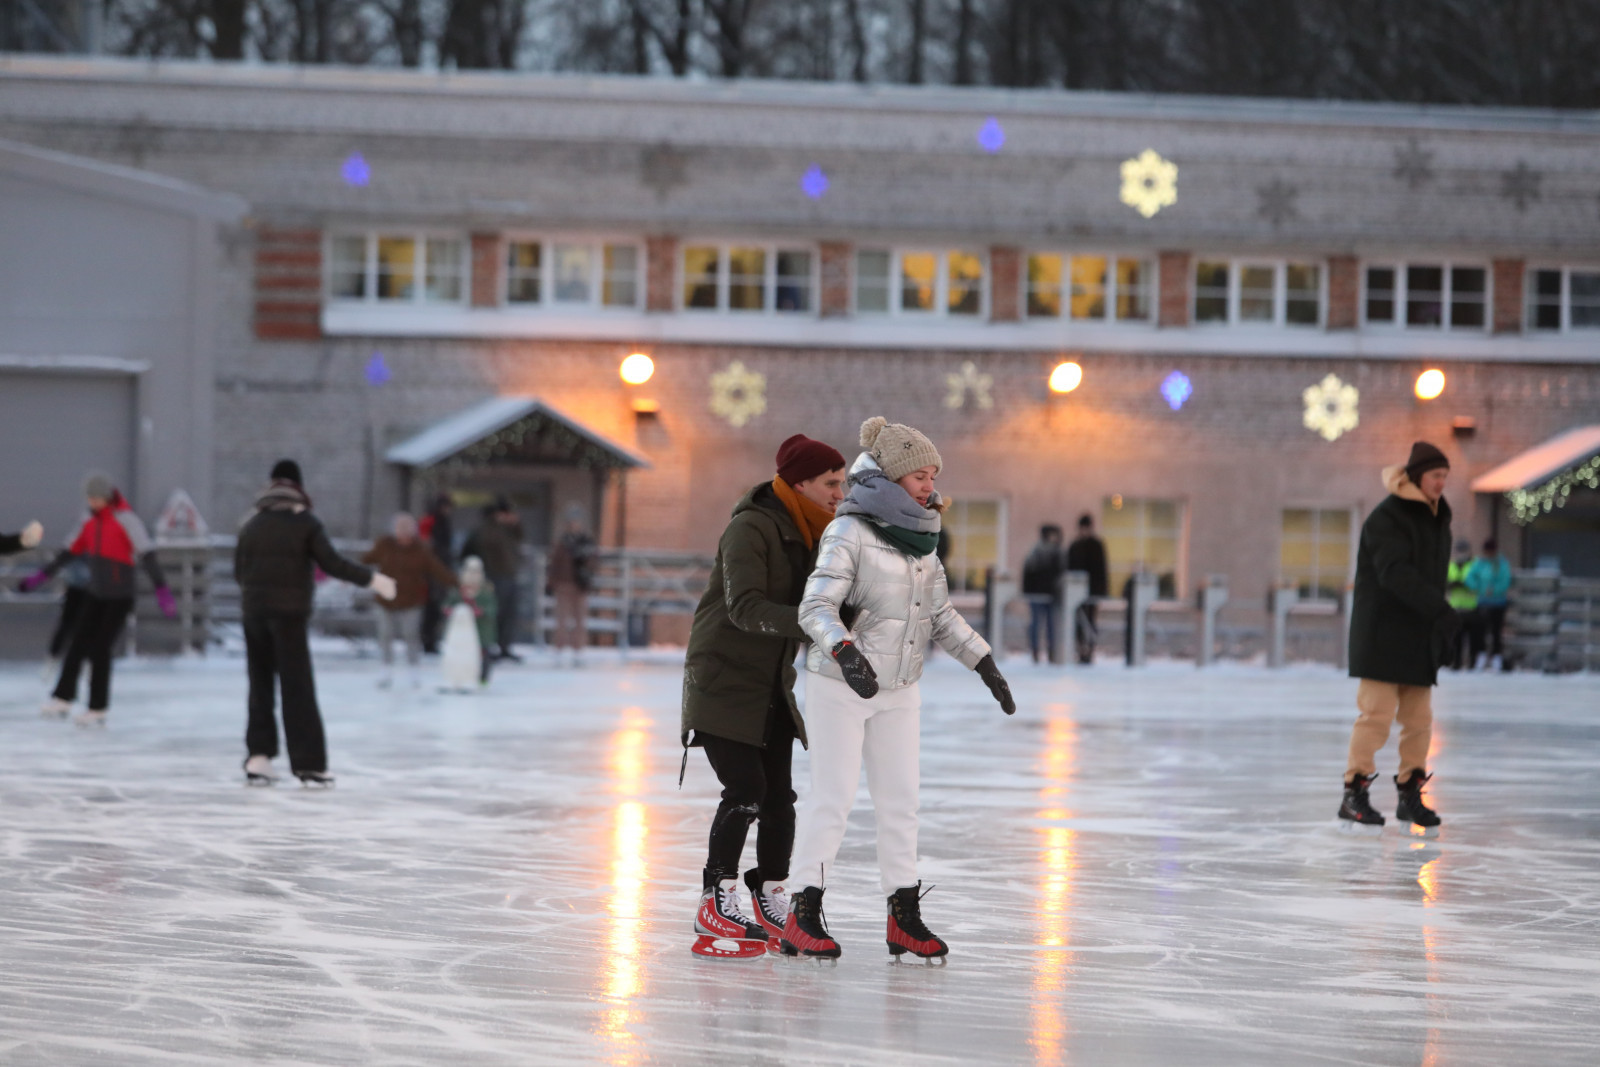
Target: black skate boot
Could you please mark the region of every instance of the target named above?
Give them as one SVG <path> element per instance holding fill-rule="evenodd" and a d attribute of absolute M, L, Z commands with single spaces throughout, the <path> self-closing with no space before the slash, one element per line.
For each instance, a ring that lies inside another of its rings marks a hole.
<path fill-rule="evenodd" d="M 942 965 L 948 953 L 948 945 L 932 934 L 920 916 L 920 899 L 923 894 L 920 881 L 916 886 L 903 888 L 888 896 L 888 911 L 886 940 L 890 954 L 896 958 L 909 951 L 932 965 Z"/>
<path fill-rule="evenodd" d="M 697 934 L 714 938 L 758 941 L 765 945 L 768 939 L 765 929 L 757 922 L 744 914 L 736 880 L 730 874 L 708 868 L 703 873 L 703 891 L 694 921 L 694 929 Z"/>
<path fill-rule="evenodd" d="M 823 890 L 818 887 L 807 887 L 791 897 L 791 905 L 780 944 L 783 953 L 789 957 L 800 956 L 836 959 L 841 955 L 841 948 L 830 936 L 825 926 L 821 905 Z"/>
<path fill-rule="evenodd" d="M 1396 775 L 1395 781 L 1398 794 L 1396 817 L 1398 821 L 1410 823 L 1425 829 L 1437 827 L 1442 821 L 1436 812 L 1425 805 L 1421 794 L 1424 786 L 1433 776 L 1416 769 L 1403 784 Z"/>
<path fill-rule="evenodd" d="M 776 940 L 782 937 L 789 910 L 789 899 L 782 885 L 775 885 L 770 892 L 764 891 L 759 869 L 753 868 L 745 873 L 744 880 L 750 891 L 754 917 L 767 933 L 769 940 Z"/>
<path fill-rule="evenodd" d="M 305 788 L 332 789 L 335 783 L 334 776 L 325 771 L 297 770 L 293 772 Z"/>
<path fill-rule="evenodd" d="M 1368 791 L 1371 782 L 1375 780 L 1376 774 L 1365 776 L 1358 773 L 1344 787 L 1343 799 L 1338 812 L 1338 818 L 1352 824 L 1380 829 L 1385 823 L 1384 817 L 1371 807 Z"/>

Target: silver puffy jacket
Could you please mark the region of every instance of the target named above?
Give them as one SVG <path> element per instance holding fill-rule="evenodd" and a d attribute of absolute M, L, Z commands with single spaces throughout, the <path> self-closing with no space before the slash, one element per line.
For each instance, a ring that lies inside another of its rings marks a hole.
<path fill-rule="evenodd" d="M 930 637 L 971 670 L 990 651 L 990 646 L 969 626 L 949 601 L 946 574 L 936 555 L 912 557 L 885 542 L 862 515 L 847 515 L 830 522 L 819 546 L 817 563 L 807 583 L 799 609 L 799 622 L 812 641 L 807 657 L 807 670 L 842 680 L 831 650 L 839 641 L 852 640 L 872 664 L 881 688 L 896 689 L 912 685 L 920 679 Z M 853 630 L 846 628 L 839 612 L 842 605 L 854 607 Z"/>

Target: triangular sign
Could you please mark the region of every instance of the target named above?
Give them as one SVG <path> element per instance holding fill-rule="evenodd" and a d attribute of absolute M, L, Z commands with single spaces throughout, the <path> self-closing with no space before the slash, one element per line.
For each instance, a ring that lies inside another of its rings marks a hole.
<path fill-rule="evenodd" d="M 156 521 L 155 532 L 157 538 L 163 540 L 177 540 L 206 537 L 209 529 L 199 510 L 185 490 L 175 489 Z"/>

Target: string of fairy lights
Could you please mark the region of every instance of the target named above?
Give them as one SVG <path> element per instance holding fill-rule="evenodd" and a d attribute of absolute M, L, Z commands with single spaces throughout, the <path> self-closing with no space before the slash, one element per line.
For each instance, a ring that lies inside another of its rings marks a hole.
<path fill-rule="evenodd" d="M 1534 488 L 1512 490 L 1506 493 L 1506 499 L 1512 511 L 1513 521 L 1519 525 L 1528 525 L 1540 516 L 1565 506 L 1574 490 L 1579 488 L 1600 489 L 1600 455 L 1595 455 L 1580 465 L 1561 472 Z"/>

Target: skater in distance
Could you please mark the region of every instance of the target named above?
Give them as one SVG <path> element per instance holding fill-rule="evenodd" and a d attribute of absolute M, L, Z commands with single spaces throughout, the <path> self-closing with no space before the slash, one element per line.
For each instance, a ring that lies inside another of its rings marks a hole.
<path fill-rule="evenodd" d="M 888 906 L 886 941 L 895 958 L 908 951 L 925 959 L 941 959 L 949 949 L 921 920 L 917 855 L 921 672 L 929 637 L 968 668 L 976 670 L 1008 716 L 1016 706 L 986 642 L 968 626 L 948 599 L 946 574 L 935 553 L 944 502 L 933 486 L 943 463 L 932 442 L 916 429 L 874 417 L 863 423 L 859 440 L 864 450 L 851 467 L 848 493 L 824 535 L 799 610 L 801 626 L 812 641 L 807 660 L 806 718 L 811 744 L 811 791 L 800 822 L 793 865 L 796 890 L 780 947 L 787 955 L 838 957 L 841 948 L 826 931 L 821 908 L 825 877 L 841 845 L 864 761 L 874 807 L 880 875 Z"/>
<path fill-rule="evenodd" d="M 13 554 L 33 548 L 41 543 L 43 535 L 43 525 L 37 521 L 31 521 L 17 534 L 0 534 L 0 556 Z"/>
<path fill-rule="evenodd" d="M 1428 442 L 1415 442 L 1406 463 L 1385 468 L 1381 476 L 1389 494 L 1367 517 L 1360 534 L 1350 628 L 1350 675 L 1358 680 L 1356 700 L 1359 714 L 1352 731 L 1339 818 L 1350 824 L 1381 827 L 1385 819 L 1371 806 L 1368 788 L 1376 776 L 1376 754 L 1385 744 L 1396 717 L 1400 722 L 1397 820 L 1428 828 L 1442 821 L 1423 801 L 1422 790 L 1431 776 L 1426 769 L 1432 729 L 1431 693 L 1440 667 L 1450 662 L 1461 627 L 1446 595 L 1451 552 L 1451 508 L 1442 496 L 1450 472 L 1447 456 Z"/>
<path fill-rule="evenodd" d="M 795 658 L 805 639 L 797 610 L 822 537 L 844 495 L 845 457 L 830 446 L 797 433 L 783 442 L 776 455 L 776 476 L 753 487 L 738 503 L 720 541 L 708 585 L 694 616 L 685 665 L 681 738 L 686 749 L 700 746 L 723 788 L 711 826 L 700 901 L 694 920 L 696 955 L 743 958 L 761 955 L 782 933 L 789 909 L 785 887 L 794 840 L 796 796 L 792 788 L 792 748 L 796 738 L 806 744 L 806 730 L 794 700 Z M 744 911 L 737 877 L 750 824 L 757 823 L 756 864 L 743 875 L 752 897 L 752 914 Z"/>

